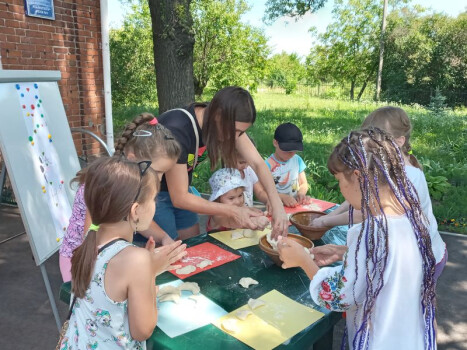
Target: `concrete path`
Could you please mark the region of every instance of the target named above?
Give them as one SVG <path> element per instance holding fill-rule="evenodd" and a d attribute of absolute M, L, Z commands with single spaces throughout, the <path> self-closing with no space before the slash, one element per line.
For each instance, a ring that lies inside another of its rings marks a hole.
<path fill-rule="evenodd" d="M 4 350 L 17 349 L 54 349 L 58 338 L 58 333 L 40 270 L 34 263 L 27 237 L 25 234 L 0 245 L 0 349 Z M 439 349 L 453 350 L 467 349 L 467 237 L 443 235 L 449 251 L 449 261 L 438 283 L 438 312 L 437 317 L 439 334 L 438 339 Z M 24 231 L 18 209 L 0 205 L 0 242 Z M 67 306 L 58 300 L 58 293 L 61 283 L 61 277 L 58 265 L 58 254 L 54 254 L 45 264 L 62 321 L 66 318 Z M 335 349 L 339 349 L 342 334 L 343 324 L 341 320 L 335 332 Z"/>

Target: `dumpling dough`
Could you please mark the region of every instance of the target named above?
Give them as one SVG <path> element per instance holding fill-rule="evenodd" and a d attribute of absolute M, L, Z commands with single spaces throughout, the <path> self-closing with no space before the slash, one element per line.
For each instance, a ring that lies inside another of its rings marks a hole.
<path fill-rule="evenodd" d="M 199 294 L 200 290 L 200 289 L 199 285 L 195 282 L 184 282 L 178 287 L 180 291 L 181 290 L 189 291 L 194 294 Z"/>
<path fill-rule="evenodd" d="M 228 318 L 221 322 L 221 324 L 222 328 L 228 332 L 235 333 L 238 331 L 237 322 L 237 320 L 233 318 Z"/>
<path fill-rule="evenodd" d="M 272 238 L 271 236 L 271 232 L 269 232 L 266 237 L 267 242 L 271 245 L 272 249 L 277 251 L 278 249 L 277 250 L 278 241 Z"/>
<path fill-rule="evenodd" d="M 244 288 L 249 288 L 249 286 L 255 284 L 259 284 L 258 281 L 255 280 L 249 277 L 244 277 L 240 279 L 239 284 Z"/>
<path fill-rule="evenodd" d="M 179 303 L 180 299 L 180 295 L 179 294 L 171 293 L 172 294 L 167 294 L 163 295 L 159 298 L 159 302 L 164 302 L 171 301 L 175 303 Z"/>
<path fill-rule="evenodd" d="M 265 302 L 260 299 L 254 299 L 250 298 L 248 302 L 248 306 L 253 310 L 266 304 Z"/>
<path fill-rule="evenodd" d="M 209 265 L 212 265 L 212 261 L 208 259 L 202 261 L 196 265 L 199 268 L 204 268 Z"/>
<path fill-rule="evenodd" d="M 244 237 L 243 232 L 242 230 L 234 230 L 236 231 L 232 231 L 231 238 L 233 240 L 235 240 L 240 239 Z"/>
<path fill-rule="evenodd" d="M 180 289 L 171 285 L 167 285 L 169 286 L 165 286 L 159 290 L 158 295 L 158 296 L 162 297 L 163 295 L 170 294 L 176 294 L 180 295 Z"/>
<path fill-rule="evenodd" d="M 240 310 L 236 312 L 236 317 L 243 321 L 245 321 L 249 315 L 254 314 L 249 310 Z"/>
<path fill-rule="evenodd" d="M 248 229 L 244 229 L 243 232 L 243 236 L 246 238 L 252 238 L 256 236 L 256 232 L 254 230 Z"/>
<path fill-rule="evenodd" d="M 192 265 L 187 265 L 187 266 L 180 268 L 176 270 L 176 273 L 181 275 L 188 274 L 189 274 L 195 271 L 196 269 L 196 267 Z"/>

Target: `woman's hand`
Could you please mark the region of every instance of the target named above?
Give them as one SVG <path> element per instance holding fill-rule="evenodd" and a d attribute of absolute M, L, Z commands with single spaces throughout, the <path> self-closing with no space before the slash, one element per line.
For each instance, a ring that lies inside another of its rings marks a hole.
<path fill-rule="evenodd" d="M 327 244 L 329 245 L 320 246 L 310 249 L 310 251 L 314 256 L 315 263 L 319 266 L 323 266 L 331 264 L 337 261 L 342 261 L 344 255 L 347 250 L 346 246 L 335 245 L 333 244 Z"/>
<path fill-rule="evenodd" d="M 151 236 L 146 244 L 146 249 L 153 253 L 151 254 L 152 260 L 152 265 L 154 274 L 158 275 L 167 270 L 172 270 L 180 267 L 180 265 L 171 265 L 178 261 L 187 254 L 185 250 L 186 248 L 186 244 L 181 244 L 181 241 L 177 241 L 167 245 L 159 247 L 155 250 L 155 244 L 154 240 Z"/>
<path fill-rule="evenodd" d="M 231 211 L 232 216 L 230 217 L 234 220 L 237 227 L 246 228 L 255 230 L 258 229 L 258 225 L 256 221 L 250 219 L 253 217 L 258 217 L 263 215 L 262 211 L 258 209 L 254 208 L 250 208 L 245 206 L 241 207 L 231 206 L 232 210 Z"/>
<path fill-rule="evenodd" d="M 279 255 L 281 260 L 283 261 L 282 268 L 303 267 L 307 264 L 307 260 L 312 260 L 311 256 L 305 250 L 302 245 L 292 239 L 288 239 L 284 237 L 279 237 L 278 246 Z"/>
<path fill-rule="evenodd" d="M 273 207 L 272 205 L 272 212 L 268 213 L 272 216 L 272 230 L 271 235 L 273 239 L 278 239 L 279 236 L 287 236 L 288 232 L 289 222 L 288 217 L 281 202 L 277 201 Z"/>
<path fill-rule="evenodd" d="M 270 223 L 269 219 L 265 216 L 260 216 L 258 217 L 252 217 L 251 219 L 257 226 L 257 230 L 264 230 L 268 225 L 269 227 Z"/>

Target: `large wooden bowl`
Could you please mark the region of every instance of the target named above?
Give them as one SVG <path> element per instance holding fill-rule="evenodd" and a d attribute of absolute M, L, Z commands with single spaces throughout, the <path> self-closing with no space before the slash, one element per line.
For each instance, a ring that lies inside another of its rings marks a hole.
<path fill-rule="evenodd" d="M 267 240 L 266 234 L 260 238 L 259 245 L 260 249 L 266 253 L 277 266 L 282 267 L 282 261 L 280 260 L 278 251 L 274 250 Z M 311 248 L 315 245 L 307 238 L 299 235 L 293 234 L 288 234 L 287 238 L 294 240 L 299 243 L 303 246 L 307 248 Z"/>
<path fill-rule="evenodd" d="M 317 211 L 305 211 L 292 214 L 289 219 L 292 225 L 294 225 L 302 235 L 312 240 L 317 240 L 321 238 L 330 227 L 318 228 L 312 227 L 312 221 L 316 218 L 326 215 L 325 213 Z"/>

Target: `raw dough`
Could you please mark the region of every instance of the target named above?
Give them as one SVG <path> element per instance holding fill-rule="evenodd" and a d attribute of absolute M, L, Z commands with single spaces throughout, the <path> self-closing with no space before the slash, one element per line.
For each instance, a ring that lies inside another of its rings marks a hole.
<path fill-rule="evenodd" d="M 222 328 L 227 331 L 232 333 L 236 333 L 238 330 L 237 324 L 237 320 L 233 318 L 228 318 L 221 322 L 221 324 Z"/>
<path fill-rule="evenodd" d="M 231 238 L 233 240 L 235 240 L 240 239 L 244 237 L 243 232 L 242 230 L 234 230 L 236 231 L 232 231 Z"/>
<path fill-rule="evenodd" d="M 246 238 L 252 238 L 256 236 L 256 231 L 249 229 L 244 229 L 243 232 L 243 236 Z"/>
<path fill-rule="evenodd" d="M 165 286 L 159 290 L 158 295 L 160 297 L 167 294 L 176 294 L 180 295 L 180 291 L 179 288 L 169 285 L 167 286 Z"/>
<path fill-rule="evenodd" d="M 183 290 L 192 292 L 194 294 L 199 294 L 200 290 L 200 289 L 199 285 L 195 282 L 183 282 L 178 288 L 180 289 L 178 290 Z"/>
<path fill-rule="evenodd" d="M 187 265 L 187 266 L 180 268 L 176 270 L 176 273 L 181 275 L 188 274 L 189 274 L 195 271 L 196 269 L 196 267 L 192 265 Z"/>
<path fill-rule="evenodd" d="M 248 306 L 253 310 L 266 304 L 265 302 L 260 299 L 254 299 L 250 298 L 248 302 Z"/>
<path fill-rule="evenodd" d="M 240 279 L 239 284 L 244 288 L 249 288 L 249 286 L 255 284 L 259 284 L 258 281 L 255 280 L 249 277 L 244 277 Z"/>
<path fill-rule="evenodd" d="M 267 242 L 271 245 L 272 249 L 277 251 L 278 249 L 277 250 L 278 241 L 272 238 L 271 236 L 271 232 L 269 232 L 266 237 Z"/>
<path fill-rule="evenodd" d="M 245 321 L 249 315 L 254 314 L 249 310 L 240 310 L 236 312 L 236 317 L 243 321 Z"/>
<path fill-rule="evenodd" d="M 202 261 L 196 265 L 199 268 L 204 268 L 209 265 L 212 265 L 212 261 L 208 259 Z"/>
<path fill-rule="evenodd" d="M 159 298 L 159 302 L 164 302 L 171 301 L 175 303 L 179 303 L 180 297 L 180 295 L 178 294 L 173 293 L 169 294 L 166 294 L 162 296 Z"/>

